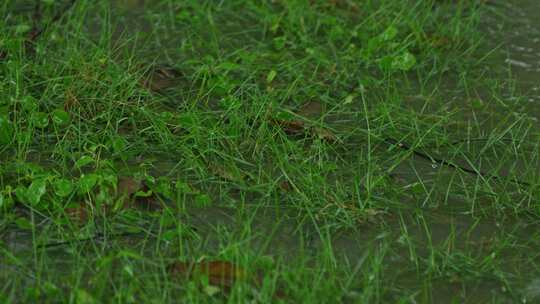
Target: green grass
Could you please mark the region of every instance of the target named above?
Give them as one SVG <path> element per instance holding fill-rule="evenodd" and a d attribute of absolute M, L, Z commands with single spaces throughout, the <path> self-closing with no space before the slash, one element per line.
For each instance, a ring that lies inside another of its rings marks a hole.
<path fill-rule="evenodd" d="M 512 80 L 484 72 L 491 54 L 477 25 L 490 8 L 472 1 L 183 1 L 155 0 L 142 5 L 137 1 L 79 1 L 56 22 L 52 21 L 64 4 L 44 1 L 38 27 L 46 29 L 32 45 L 24 41 L 33 24 L 33 1 L 6 1 L 0 8 L 6 20 L 0 26 L 0 50 L 6 53 L 0 64 L 0 296 L 1 302 L 146 303 L 180 302 L 195 303 L 219 302 L 352 303 L 503 303 L 535 300 L 535 293 L 529 290 L 540 269 L 538 145 L 539 130 L 520 102 L 519 92 L 505 98 Z M 204 260 L 229 261 L 249 273 L 228 290 L 225 286 L 208 286 L 208 277 L 183 279 L 171 274 L 167 267 L 177 261 L 191 262 Z M 118 179 L 131 176 L 147 185 L 130 199 L 137 206 L 150 202 L 164 207 L 154 211 L 122 207 L 124 202 L 118 195 Z M 159 92 L 150 91 L 143 81 L 155 76 L 158 65 L 175 69 L 176 77 Z M 386 142 L 393 138 L 431 157 L 474 170 L 476 174 L 425 160 L 413 152 Z M 301 108 L 307 104 L 321 107 L 309 113 Z"/>

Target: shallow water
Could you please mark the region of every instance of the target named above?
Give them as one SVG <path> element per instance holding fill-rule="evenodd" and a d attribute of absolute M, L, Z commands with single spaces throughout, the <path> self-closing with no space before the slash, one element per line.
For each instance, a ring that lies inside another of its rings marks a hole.
<path fill-rule="evenodd" d="M 368 252 L 385 244 L 390 248 L 389 271 L 396 270 L 397 274 L 389 277 L 400 281 L 395 286 L 415 288 L 431 288 L 424 286 L 415 286 L 416 270 L 411 268 L 409 247 L 412 242 L 419 256 L 429 256 L 432 247 L 473 248 L 480 254 L 497 245 L 499 235 L 503 238 L 510 229 L 515 241 L 533 245 L 526 240 L 537 231 L 540 225 L 527 225 L 513 219 L 502 222 L 497 222 L 488 218 L 474 217 L 461 208 L 461 195 L 444 197 L 443 208 L 426 207 L 422 212 L 420 222 L 413 210 L 421 204 L 411 201 L 412 208 L 393 215 L 383 224 L 364 223 L 356 229 L 346 229 L 332 235 L 329 241 L 339 264 L 347 261 L 354 265 Z M 316 255 L 327 247 L 320 232 L 314 226 L 283 215 L 271 210 L 263 210 L 250 213 L 252 225 L 243 225 L 246 214 L 228 206 L 192 209 L 184 216 L 187 225 L 194 228 L 197 234 L 205 240 L 201 251 L 217 252 L 223 239 L 218 233 L 240 234 L 247 227 L 256 232 L 248 245 L 263 255 L 291 257 L 298 253 Z M 489 60 L 494 72 L 504 75 L 508 66 L 519 91 L 527 96 L 525 101 L 532 117 L 540 118 L 540 24 L 537 20 L 540 15 L 540 2 L 533 0 L 520 0 L 511 2 L 496 1 L 494 5 L 497 11 L 488 11 L 482 25 L 486 30 L 486 38 L 491 46 L 501 46 Z M 152 20 L 143 17 L 145 6 L 151 5 L 150 1 L 136 0 L 122 0 L 113 2 L 119 19 L 118 33 L 134 31 L 144 35 L 145 30 L 154 34 L 153 38 L 146 38 L 159 44 L 146 48 L 142 53 L 155 52 L 156 48 L 163 49 L 164 53 L 155 55 L 150 61 L 160 58 L 166 61 L 175 55 L 165 47 L 173 41 L 164 37 L 158 39 L 154 28 L 159 28 Z M 463 292 L 468 304 L 490 301 L 498 298 L 497 303 L 512 303 L 498 284 L 486 280 L 481 284 L 474 283 L 465 291 L 467 283 L 439 281 L 431 287 L 434 293 L 426 297 L 438 303 L 449 303 L 459 298 L 459 293 Z M 425 160 L 414 158 L 399 166 L 392 174 L 406 186 L 421 180 L 449 179 L 455 170 L 437 167 Z M 515 284 L 529 302 L 540 298 L 540 276 L 527 273 L 526 259 L 520 259 L 521 252 L 501 252 L 508 256 L 508 271 L 524 275 L 515 279 Z M 12 228 L 1 234 L 1 241 L 6 245 L 4 250 L 24 261 L 32 260 L 32 234 Z M 67 252 L 60 246 L 41 253 L 49 268 L 68 269 L 71 263 L 76 264 L 77 256 Z M 115 247 L 137 246 L 141 240 L 136 236 L 115 240 Z M 11 267 L 0 263 L 0 272 L 6 275 Z M 175 167 L 169 162 L 163 162 L 162 167 Z M 505 16 L 504 23 L 500 22 L 499 12 Z M 155 241 L 150 241 L 148 247 L 155 248 Z M 408 227 L 405 240 L 403 227 Z M 429 233 L 424 229 L 430 227 Z M 160 172 L 158 161 L 156 166 Z"/>
<path fill-rule="evenodd" d="M 540 13 L 540 2 L 533 0 L 519 0 L 510 2 L 504 1 L 496 1 L 497 5 L 504 7 L 504 17 L 507 18 L 504 25 L 497 21 L 500 17 L 493 15 L 484 23 L 488 32 L 489 41 L 494 45 L 499 44 L 501 47 L 500 51 L 503 55 L 496 64 L 507 65 L 511 68 L 512 77 L 515 77 L 518 85 L 530 97 L 530 101 L 540 101 L 540 22 L 537 20 Z"/>
<path fill-rule="evenodd" d="M 520 112 L 525 113 L 540 127 L 540 24 L 538 18 L 540 11 L 540 2 L 533 0 L 520 0 L 516 1 L 493 1 L 497 11 L 486 14 L 486 19 L 482 21 L 482 26 L 485 30 L 489 48 L 497 47 L 498 49 L 491 58 L 488 63 L 504 80 L 512 79 L 509 88 L 507 98 L 512 99 L 515 95 L 519 95 L 524 108 Z M 514 89 L 518 94 L 513 94 Z"/>

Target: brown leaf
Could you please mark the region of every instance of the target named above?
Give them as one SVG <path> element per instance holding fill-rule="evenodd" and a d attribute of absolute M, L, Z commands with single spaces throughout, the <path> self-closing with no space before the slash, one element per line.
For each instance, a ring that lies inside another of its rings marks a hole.
<path fill-rule="evenodd" d="M 167 266 L 167 272 L 174 278 L 192 280 L 196 280 L 202 276 L 207 277 L 210 285 L 218 287 L 224 292 L 226 293 L 230 292 L 235 283 L 241 281 L 250 283 L 253 287 L 260 288 L 262 287 L 263 277 L 261 272 L 253 272 L 249 273 L 240 267 L 232 263 L 225 261 L 212 261 L 190 262 L 182 262 L 178 261 Z M 275 300 L 286 300 L 288 297 L 282 288 L 277 288 L 274 293 L 273 298 Z"/>
<path fill-rule="evenodd" d="M 319 127 L 315 127 L 314 129 L 313 127 L 313 133 L 317 135 L 320 139 L 328 141 L 337 141 L 337 139 L 336 135 L 331 132 L 330 130 L 323 128 Z"/>
<path fill-rule="evenodd" d="M 125 195 L 129 197 L 136 193 L 137 191 L 141 190 L 143 186 L 141 181 L 129 176 L 124 176 L 119 178 L 118 182 L 117 189 L 119 195 Z"/>
<path fill-rule="evenodd" d="M 117 186 L 117 196 L 120 201 L 120 208 L 124 208 L 135 207 L 147 211 L 153 211 L 158 210 L 162 207 L 160 203 L 153 194 L 147 197 L 135 196 L 136 193 L 140 191 L 145 192 L 151 191 L 150 190 L 147 185 L 146 185 L 141 181 L 134 178 L 134 177 L 125 176 L 119 178 Z"/>
<path fill-rule="evenodd" d="M 298 136 L 315 136 L 323 140 L 334 142 L 338 140 L 337 136 L 327 129 L 320 127 L 312 127 L 309 123 L 299 119 L 293 119 L 289 120 L 283 119 L 271 118 L 269 123 L 279 126 L 287 135 Z M 313 101 L 305 104 L 298 110 L 296 114 L 310 119 L 318 119 L 322 115 L 324 106 L 321 103 Z"/>
<path fill-rule="evenodd" d="M 66 112 L 69 112 L 73 109 L 80 106 L 80 103 L 75 95 L 71 89 L 68 89 L 65 93 L 65 98 L 64 102 L 63 107 Z"/>
<path fill-rule="evenodd" d="M 2 61 L 7 58 L 8 53 L 4 50 L 0 50 L 0 61 Z"/>
<path fill-rule="evenodd" d="M 168 272 L 174 276 L 180 276 L 192 280 L 202 276 L 208 277 L 210 285 L 218 286 L 226 290 L 228 290 L 238 281 L 247 279 L 247 275 L 245 271 L 236 265 L 226 261 L 202 261 L 197 263 L 181 262 L 176 262 L 168 266 Z"/>
<path fill-rule="evenodd" d="M 280 188 L 285 191 L 288 192 L 289 192 L 293 190 L 293 186 L 291 184 L 288 180 L 286 180 L 279 183 L 279 188 Z"/>
<path fill-rule="evenodd" d="M 140 82 L 144 87 L 151 91 L 158 92 L 174 86 L 178 81 L 178 79 L 181 75 L 179 71 L 170 67 L 158 67 L 149 71 L 148 75 L 145 76 Z"/>
<path fill-rule="evenodd" d="M 272 122 L 282 128 L 283 131 L 288 135 L 297 136 L 301 135 L 305 136 L 307 135 L 316 136 L 321 139 L 327 141 L 334 142 L 338 140 L 337 136 L 329 130 L 325 128 L 319 127 L 313 127 L 311 128 L 306 126 L 302 121 L 296 120 L 287 121 L 285 120 L 279 120 L 273 119 Z"/>
<path fill-rule="evenodd" d="M 302 135 L 306 136 L 307 135 L 316 136 L 321 139 L 328 141 L 336 141 L 338 140 L 335 134 L 334 134 L 329 130 L 325 128 L 319 127 L 311 127 L 301 120 L 294 120 L 272 119 L 271 122 L 276 125 L 282 128 L 285 133 L 289 135 L 296 135 L 294 136 Z M 314 119 L 318 119 L 322 115 L 324 107 L 321 103 L 314 101 L 305 104 L 298 110 L 296 114 L 307 118 Z"/>
<path fill-rule="evenodd" d="M 281 128 L 282 128 L 285 133 L 289 135 L 300 135 L 305 133 L 305 126 L 303 122 L 298 120 L 294 120 L 288 121 L 286 120 L 272 119 L 272 123 L 279 126 Z"/>
<path fill-rule="evenodd" d="M 237 182 L 241 182 L 245 181 L 246 175 L 241 172 L 237 171 L 233 171 L 223 166 L 215 164 L 211 164 L 209 167 L 210 171 L 221 178 L 230 181 Z"/>
<path fill-rule="evenodd" d="M 430 43 L 433 48 L 447 48 L 451 46 L 452 44 L 452 42 L 450 38 L 445 36 L 437 36 L 435 35 L 428 38 L 428 43 Z"/>
<path fill-rule="evenodd" d="M 87 208 L 85 204 L 81 202 L 77 205 L 73 207 L 69 207 L 65 209 L 66 214 L 68 218 L 77 223 L 84 223 L 88 221 L 89 216 Z"/>

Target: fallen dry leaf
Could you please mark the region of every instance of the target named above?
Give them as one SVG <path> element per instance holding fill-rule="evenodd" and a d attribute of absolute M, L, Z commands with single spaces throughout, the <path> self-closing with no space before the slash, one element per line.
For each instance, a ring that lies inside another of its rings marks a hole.
<path fill-rule="evenodd" d="M 314 129 L 313 127 L 313 133 L 317 135 L 320 139 L 328 141 L 337 141 L 337 139 L 336 135 L 329 130 L 324 128 L 319 127 L 315 127 Z"/>
<path fill-rule="evenodd" d="M 66 112 L 70 112 L 73 109 L 80 106 L 80 102 L 79 101 L 71 89 L 69 89 L 64 93 L 65 97 L 63 107 Z"/>
<path fill-rule="evenodd" d="M 120 208 L 124 208 L 134 207 L 139 208 L 146 211 L 153 211 L 161 209 L 161 205 L 154 195 L 151 193 L 149 188 L 141 181 L 133 177 L 125 176 L 119 178 L 117 186 L 117 197 L 120 201 Z M 145 192 L 150 194 L 147 196 L 135 196 L 139 192 Z"/>
<path fill-rule="evenodd" d="M 285 191 L 288 192 L 289 192 L 293 190 L 293 186 L 291 184 L 288 180 L 286 180 L 279 183 L 279 188 L 280 188 Z"/>
<path fill-rule="evenodd" d="M 247 273 L 241 268 L 236 265 L 226 261 L 203 261 L 194 263 L 186 262 L 176 262 L 168 266 L 168 272 L 174 276 L 179 276 L 191 280 L 196 279 L 201 276 L 206 276 L 210 285 L 212 285 L 220 287 L 227 291 L 238 281 L 247 279 Z"/>
<path fill-rule="evenodd" d="M 119 178 L 117 187 L 117 191 L 119 195 L 125 195 L 129 197 L 136 193 L 137 191 L 141 190 L 143 186 L 141 181 L 134 178 L 132 177 L 124 176 Z"/>
<path fill-rule="evenodd" d="M 300 135 L 305 133 L 305 126 L 303 122 L 298 120 L 292 120 L 290 121 L 277 119 L 273 119 L 271 120 L 272 124 L 279 126 L 286 134 L 291 135 Z"/>
<path fill-rule="evenodd" d="M 211 164 L 209 167 L 210 171 L 217 176 L 218 176 L 223 179 L 234 182 L 241 182 L 245 181 L 246 175 L 241 172 L 237 171 L 236 172 L 228 169 L 226 167 L 219 165 L 215 164 Z"/>
<path fill-rule="evenodd" d="M 212 261 L 190 262 L 182 262 L 178 261 L 169 265 L 167 268 L 167 272 L 174 278 L 192 280 L 196 280 L 202 276 L 208 278 L 209 285 L 220 288 L 224 293 L 229 293 L 234 285 L 236 283 L 241 281 L 251 283 L 253 287 L 260 288 L 262 287 L 262 274 L 255 272 L 249 273 L 245 270 L 237 265 L 226 261 Z M 273 297 L 274 300 L 287 300 L 287 295 L 281 288 L 277 288 L 274 292 Z"/>
<path fill-rule="evenodd" d="M 150 70 L 140 82 L 145 88 L 149 90 L 154 92 L 158 92 L 174 86 L 178 82 L 178 78 L 182 75 L 179 71 L 171 67 L 157 67 Z"/>
<path fill-rule="evenodd" d="M 66 214 L 68 218 L 78 224 L 87 222 L 89 217 L 87 206 L 83 203 L 82 202 L 77 205 L 73 207 L 69 207 L 65 209 Z"/>
<path fill-rule="evenodd" d="M 320 127 L 312 127 L 306 124 L 304 121 L 296 119 L 292 120 L 276 119 L 271 119 L 271 123 L 280 127 L 287 135 L 298 136 L 304 136 L 308 135 L 315 136 L 323 140 L 330 141 L 337 141 L 337 136 L 327 129 Z M 318 102 L 308 102 L 299 109 L 296 114 L 311 119 L 319 119 L 323 112 L 323 105 Z"/>

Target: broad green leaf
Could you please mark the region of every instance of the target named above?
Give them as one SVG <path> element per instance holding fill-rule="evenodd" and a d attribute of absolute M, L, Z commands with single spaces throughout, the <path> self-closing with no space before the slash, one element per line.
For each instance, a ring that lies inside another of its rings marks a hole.
<path fill-rule="evenodd" d="M 271 83 L 277 75 L 277 72 L 275 70 L 271 70 L 267 75 L 266 81 L 268 82 L 266 83 Z"/>
<path fill-rule="evenodd" d="M 44 178 L 40 179 L 34 180 L 28 188 L 26 194 L 26 198 L 28 199 L 28 203 L 35 206 L 36 205 L 40 202 L 42 197 L 46 192 L 47 181 Z"/>
<path fill-rule="evenodd" d="M 285 47 L 287 40 L 285 36 L 280 36 L 282 37 L 277 37 L 273 39 L 274 48 L 277 50 L 281 50 Z"/>
<path fill-rule="evenodd" d="M 78 185 L 81 193 L 89 193 L 94 187 L 98 181 L 99 177 L 97 174 L 95 174 L 92 173 L 87 175 L 82 174 L 78 182 Z"/>
<path fill-rule="evenodd" d="M 159 114 L 160 118 L 166 122 L 172 121 L 175 116 L 174 114 L 168 111 L 164 111 Z"/>
<path fill-rule="evenodd" d="M 476 98 L 478 99 L 474 99 L 470 101 L 471 106 L 475 109 L 481 109 L 484 105 L 484 103 L 482 99 Z"/>
<path fill-rule="evenodd" d="M 37 100 L 33 97 L 29 95 L 26 95 L 21 101 L 22 109 L 29 113 L 31 113 L 36 112 L 38 109 L 38 104 Z"/>
<path fill-rule="evenodd" d="M 367 47 L 365 52 L 368 57 L 372 55 L 372 53 L 379 49 L 385 44 L 384 40 L 379 36 L 369 39 L 368 42 Z"/>
<path fill-rule="evenodd" d="M 391 56 L 387 55 L 389 56 L 385 56 L 378 61 L 379 66 L 382 70 L 387 71 L 391 70 L 393 66 L 394 58 L 395 57 Z"/>
<path fill-rule="evenodd" d="M 127 142 L 123 137 L 117 136 L 112 138 L 111 138 L 110 142 L 112 149 L 114 153 L 119 153 L 123 152 L 126 146 L 127 146 Z"/>
<path fill-rule="evenodd" d="M 293 113 L 292 113 L 288 111 L 279 111 L 275 114 L 274 118 L 280 120 L 287 121 L 291 121 L 297 118 L 296 117 Z"/>
<path fill-rule="evenodd" d="M 47 113 L 41 112 L 35 112 L 31 115 L 31 119 L 34 125 L 39 128 L 44 128 L 48 126 L 49 122 L 49 115 L 48 117 Z"/>
<path fill-rule="evenodd" d="M 348 94 L 350 95 L 347 95 L 343 103 L 345 105 L 351 104 L 353 101 L 355 97 L 356 96 L 352 94 Z"/>
<path fill-rule="evenodd" d="M 27 188 L 21 185 L 19 185 L 14 189 L 15 196 L 19 202 L 26 203 L 28 203 L 27 192 Z"/>
<path fill-rule="evenodd" d="M 151 197 L 153 195 L 153 191 L 151 190 L 146 191 L 140 190 L 138 191 L 136 191 L 134 195 L 136 196 L 134 197 Z"/>
<path fill-rule="evenodd" d="M 96 207 L 98 210 L 103 205 L 111 204 L 112 202 L 110 198 L 114 196 L 110 193 L 109 188 L 104 187 L 100 187 L 95 197 Z"/>
<path fill-rule="evenodd" d="M 70 114 L 65 111 L 61 109 L 56 109 L 51 113 L 51 117 L 53 122 L 55 125 L 60 127 L 67 126 L 70 122 Z"/>
<path fill-rule="evenodd" d="M 125 272 L 129 277 L 133 277 L 135 276 L 134 271 L 132 266 L 128 264 L 125 264 L 123 267 L 124 274 Z"/>
<path fill-rule="evenodd" d="M 99 302 L 90 294 L 90 293 L 83 289 L 77 289 L 75 295 L 75 303 L 80 304 L 94 304 Z"/>
<path fill-rule="evenodd" d="M 26 24 L 20 24 L 15 27 L 15 33 L 18 34 L 24 34 L 31 30 L 33 28 L 30 25 Z"/>
<path fill-rule="evenodd" d="M 106 171 L 101 172 L 101 177 L 103 181 L 114 188 L 117 186 L 118 182 L 118 177 L 115 173 L 108 170 L 104 170 Z"/>
<path fill-rule="evenodd" d="M 84 155 L 75 162 L 75 166 L 76 168 L 80 168 L 85 166 L 94 162 L 94 159 L 89 156 L 85 155 Z"/>
<path fill-rule="evenodd" d="M 219 287 L 212 285 L 205 285 L 203 288 L 204 292 L 210 297 L 212 297 L 221 292 L 221 290 Z"/>
<path fill-rule="evenodd" d="M 398 30 L 395 26 L 391 26 L 387 28 L 380 36 L 383 41 L 388 41 L 393 39 L 397 36 L 398 32 Z"/>
<path fill-rule="evenodd" d="M 169 229 L 171 230 L 166 230 L 165 232 L 161 234 L 161 240 L 169 242 L 176 240 L 179 238 L 178 235 L 178 231 L 175 229 Z"/>
<path fill-rule="evenodd" d="M 397 69 L 405 71 L 407 71 L 414 67 L 416 64 L 416 59 L 414 55 L 406 51 L 400 55 L 393 58 L 392 64 L 392 68 L 397 70 Z"/>
<path fill-rule="evenodd" d="M 70 195 L 74 188 L 74 186 L 73 182 L 67 179 L 61 178 L 60 179 L 56 179 L 53 183 L 53 187 L 55 191 L 55 194 L 60 197 L 66 197 Z"/>
<path fill-rule="evenodd" d="M 166 178 L 162 177 L 158 178 L 156 183 L 153 188 L 154 188 L 155 192 L 160 194 L 164 196 L 165 198 L 172 199 L 173 195 L 171 184 L 170 180 Z"/>

